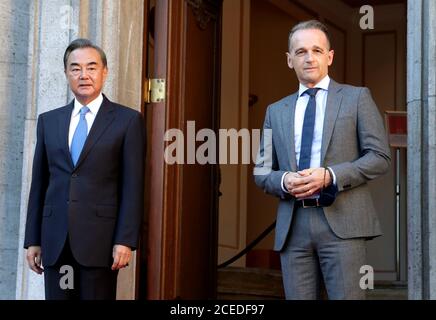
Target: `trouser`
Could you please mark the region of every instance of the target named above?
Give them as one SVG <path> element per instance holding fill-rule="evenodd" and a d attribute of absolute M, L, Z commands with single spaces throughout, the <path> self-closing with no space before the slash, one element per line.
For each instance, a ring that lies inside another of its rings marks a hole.
<path fill-rule="evenodd" d="M 71 251 L 68 238 L 56 264 L 52 266 L 44 267 L 45 295 L 46 300 L 115 300 L 116 296 L 116 291 L 118 270 L 112 271 L 110 267 L 86 267 L 79 264 L 75 259 Z"/>
<path fill-rule="evenodd" d="M 366 243 L 364 238 L 348 239 L 342 239 L 336 236 L 330 227 L 325 216 L 322 208 L 304 208 L 300 207 L 295 210 L 291 227 L 286 246 L 280 255 L 285 293 L 287 299 L 300 299 L 311 300 L 320 298 L 320 284 L 323 279 L 329 299 L 365 299 L 365 290 L 361 289 L 359 284 L 361 276 L 360 269 L 365 264 L 366 256 Z"/>

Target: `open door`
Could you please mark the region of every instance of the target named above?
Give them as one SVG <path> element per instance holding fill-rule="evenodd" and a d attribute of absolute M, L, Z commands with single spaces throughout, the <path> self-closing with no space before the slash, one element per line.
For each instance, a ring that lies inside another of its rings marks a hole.
<path fill-rule="evenodd" d="M 165 80 L 166 93 L 163 101 L 148 104 L 146 108 L 151 118 L 149 158 L 150 173 L 148 187 L 148 230 L 146 269 L 146 299 L 197 299 L 214 298 L 216 294 L 217 238 L 217 209 L 218 184 L 217 165 L 209 164 L 188 163 L 189 143 L 194 143 L 195 149 L 204 142 L 196 142 L 192 135 L 188 135 L 187 128 L 188 121 L 195 121 L 195 133 L 205 127 L 216 132 L 218 127 L 219 52 L 221 4 L 221 0 L 158 0 L 154 8 L 147 11 L 154 11 L 154 57 L 152 78 Z M 184 164 L 168 164 L 164 158 L 165 149 L 172 141 L 165 142 L 165 132 L 170 129 L 178 129 L 184 134 Z"/>

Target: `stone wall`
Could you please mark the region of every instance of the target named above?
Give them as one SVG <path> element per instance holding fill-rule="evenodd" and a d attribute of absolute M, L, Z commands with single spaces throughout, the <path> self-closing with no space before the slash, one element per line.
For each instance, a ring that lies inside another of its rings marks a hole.
<path fill-rule="evenodd" d="M 20 198 L 21 190 L 24 134 L 27 100 L 26 94 L 29 87 L 27 80 L 27 71 L 30 7 L 31 0 L 13 1 L 0 1 L 0 4 L 0 61 L 0 299 L 15 299 L 15 293 L 17 254 L 19 243 Z"/>
<path fill-rule="evenodd" d="M 408 242 L 408 281 L 409 299 L 436 299 L 436 158 L 436 22 L 434 18 L 436 14 L 436 2 L 427 0 L 408 1 L 408 16 L 407 99 L 408 121 Z"/>
<path fill-rule="evenodd" d="M 27 78 L 20 84 L 27 87 L 25 91 L 26 102 L 23 143 L 22 150 L 23 155 L 22 164 L 21 195 L 19 221 L 19 239 L 15 254 L 19 256 L 15 265 L 17 272 L 16 284 L 13 291 L 15 298 L 20 299 L 44 299 L 43 277 L 35 274 L 28 269 L 25 257 L 25 250 L 22 249 L 27 208 L 27 201 L 30 188 L 33 154 L 36 141 L 36 122 L 39 114 L 67 104 L 72 99 L 63 70 L 63 54 L 70 41 L 78 36 L 78 17 L 80 0 L 60 0 L 50 1 L 44 0 L 42 1 L 29 1 L 28 49 L 26 66 L 27 70 Z"/>
<path fill-rule="evenodd" d="M 104 91 L 109 98 L 138 110 L 141 109 L 143 4 L 142 0 L 121 1 L 117 0 L 16 0 L 0 1 L 0 41 L 0 125 L 0 299 L 44 299 L 43 278 L 29 271 L 25 258 L 25 252 L 22 248 L 33 157 L 36 135 L 36 122 L 39 114 L 66 104 L 72 99 L 63 70 L 63 53 L 70 41 L 80 36 L 91 38 L 107 52 L 110 73 Z M 132 267 L 120 273 L 120 280 L 119 298 L 129 299 L 134 297 L 134 279 L 135 271 Z"/>

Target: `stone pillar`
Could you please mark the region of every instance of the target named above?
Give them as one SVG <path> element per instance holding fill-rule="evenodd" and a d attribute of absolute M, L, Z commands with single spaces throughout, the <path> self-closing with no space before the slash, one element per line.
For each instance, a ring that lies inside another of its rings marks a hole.
<path fill-rule="evenodd" d="M 23 156 L 24 122 L 27 104 L 26 93 L 29 88 L 26 84 L 27 76 L 27 58 L 29 19 L 29 12 L 30 0 L 22 1 L 0 1 L 0 39 L 2 44 L 0 48 L 0 299 L 14 299 L 16 276 L 17 252 L 19 245 L 19 239 L 18 234 L 19 230 L 20 200 Z"/>
<path fill-rule="evenodd" d="M 82 0 L 80 8 L 80 36 L 85 37 L 90 39 L 100 46 L 107 54 L 109 72 L 104 91 L 108 97 L 137 110 L 141 110 L 141 101 L 143 38 L 143 24 L 144 4 L 144 0 L 131 0 L 127 1 L 113 0 L 108 1 L 98 0 Z"/>
<path fill-rule="evenodd" d="M 80 10 L 80 36 L 88 38 L 100 46 L 106 52 L 109 72 L 103 92 L 107 95 L 108 98 L 137 110 L 141 112 L 142 96 L 141 92 L 142 80 L 143 25 L 144 1 L 138 0 L 121 1 L 117 0 L 106 1 L 100 0 L 82 0 Z M 121 270 L 118 279 L 117 299 L 131 299 L 135 297 L 136 256 L 134 253 L 132 261 L 127 268 Z"/>
<path fill-rule="evenodd" d="M 407 99 L 408 121 L 408 250 L 408 281 L 409 299 L 436 299 L 436 159 L 436 19 L 436 2 L 431 0 L 419 0 L 417 1 L 408 1 L 407 64 Z"/>
<path fill-rule="evenodd" d="M 104 90 L 108 98 L 141 111 L 141 103 L 143 28 L 143 0 L 122 1 L 116 0 L 51 0 L 29 1 L 30 23 L 28 30 L 29 39 L 27 65 L 25 66 L 28 76 L 22 83 L 28 83 L 24 137 L 24 150 L 21 163 L 23 163 L 20 220 L 15 223 L 20 227 L 18 246 L 19 254 L 18 264 L 18 273 L 16 285 L 16 299 L 44 299 L 43 280 L 28 269 L 25 259 L 24 252 L 21 248 L 23 244 L 28 195 L 30 187 L 31 171 L 36 134 L 36 122 L 38 114 L 66 104 L 73 98 L 63 72 L 63 54 L 70 41 L 80 36 L 89 38 L 104 49 L 108 57 L 109 75 Z M 129 267 L 119 273 L 118 299 L 133 299 L 135 292 L 135 259 Z"/>
<path fill-rule="evenodd" d="M 77 36 L 77 32 L 78 10 L 79 0 L 60 0 L 52 1 L 45 0 L 41 1 L 29 1 L 29 25 L 26 31 L 28 35 L 28 45 L 27 60 L 25 66 L 27 77 L 18 85 L 27 87 L 22 95 L 26 102 L 24 125 L 24 143 L 22 163 L 21 196 L 20 207 L 18 259 L 17 266 L 16 299 L 44 299 L 43 277 L 36 274 L 29 270 L 25 257 L 25 250 L 22 249 L 27 209 L 27 201 L 30 187 L 33 156 L 36 139 L 36 122 L 39 114 L 66 104 L 71 98 L 63 69 L 63 56 L 65 49 L 71 40 Z M 20 19 L 16 15 L 13 19 Z"/>

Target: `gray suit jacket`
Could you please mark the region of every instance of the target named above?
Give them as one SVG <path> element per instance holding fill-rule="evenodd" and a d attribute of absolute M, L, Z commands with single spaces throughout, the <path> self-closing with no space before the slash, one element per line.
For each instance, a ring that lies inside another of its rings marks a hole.
<path fill-rule="evenodd" d="M 371 238 L 381 235 L 380 224 L 374 208 L 367 182 L 387 172 L 390 164 L 390 151 L 381 116 L 367 88 L 339 84 L 331 79 L 329 87 L 324 122 L 321 153 L 321 164 L 332 168 L 336 176 L 339 193 L 334 203 L 329 207 L 323 208 L 328 222 L 334 233 L 339 237 L 344 239 L 360 237 Z M 297 166 L 294 142 L 294 116 L 298 92 L 297 92 L 269 106 L 266 112 L 263 135 L 259 151 L 254 174 L 256 184 L 266 192 L 280 198 L 278 207 L 274 250 L 279 251 L 283 249 L 290 229 L 294 207 L 295 198 L 284 192 L 281 187 L 281 177 L 287 171 L 297 172 Z"/>

